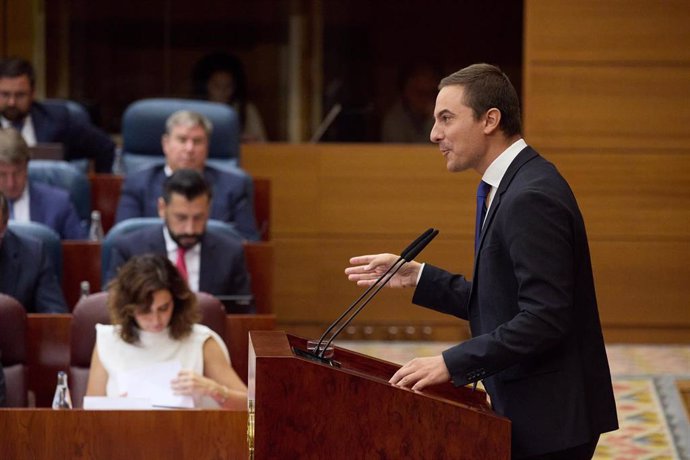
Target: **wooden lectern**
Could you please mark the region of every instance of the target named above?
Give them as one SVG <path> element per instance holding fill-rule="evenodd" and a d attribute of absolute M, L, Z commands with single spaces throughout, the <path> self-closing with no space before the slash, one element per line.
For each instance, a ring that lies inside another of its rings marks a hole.
<path fill-rule="evenodd" d="M 455 388 L 449 382 L 418 393 L 391 385 L 388 380 L 400 366 L 337 347 L 330 364 L 298 355 L 300 350 L 306 350 L 306 340 L 280 331 L 251 331 L 250 335 L 249 358 L 249 448 L 255 459 L 298 458 L 328 459 L 345 458 L 377 458 L 510 459 L 510 421 L 492 412 L 487 403 L 485 392 L 465 387 Z"/>

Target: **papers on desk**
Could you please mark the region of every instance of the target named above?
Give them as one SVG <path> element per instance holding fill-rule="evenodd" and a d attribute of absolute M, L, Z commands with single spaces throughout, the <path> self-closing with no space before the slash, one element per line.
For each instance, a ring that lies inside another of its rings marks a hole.
<path fill-rule="evenodd" d="M 194 402 L 192 396 L 174 395 L 171 386 L 171 382 L 178 374 L 181 369 L 181 362 L 169 361 L 128 371 L 118 375 L 118 387 L 122 393 L 126 393 L 127 397 L 84 397 L 84 409 L 141 409 L 164 408 L 194 408 Z"/>
<path fill-rule="evenodd" d="M 83 405 L 83 409 L 88 410 L 149 410 L 154 409 L 149 398 L 112 397 L 102 396 L 84 396 Z"/>

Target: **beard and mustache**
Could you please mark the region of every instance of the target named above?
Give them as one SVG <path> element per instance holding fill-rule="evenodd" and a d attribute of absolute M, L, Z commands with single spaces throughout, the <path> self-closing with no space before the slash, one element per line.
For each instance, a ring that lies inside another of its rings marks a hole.
<path fill-rule="evenodd" d="M 4 118 L 11 122 L 19 121 L 26 117 L 28 113 L 22 111 L 16 107 L 7 107 L 0 112 L 0 113 Z"/>
<path fill-rule="evenodd" d="M 194 234 L 176 234 L 169 230 L 170 235 L 174 242 L 175 241 L 178 246 L 188 250 L 200 242 L 200 241 L 203 236 L 203 232 Z"/>

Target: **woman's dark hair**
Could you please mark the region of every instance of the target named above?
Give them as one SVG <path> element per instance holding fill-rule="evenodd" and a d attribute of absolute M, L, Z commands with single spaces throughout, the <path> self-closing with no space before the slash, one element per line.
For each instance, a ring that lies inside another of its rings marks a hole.
<path fill-rule="evenodd" d="M 207 84 L 212 75 L 217 72 L 225 72 L 230 73 L 233 77 L 235 87 L 230 100 L 226 102 L 230 105 L 236 104 L 238 108 L 238 114 L 241 126 L 245 126 L 246 115 L 247 93 L 247 83 L 246 76 L 242 62 L 236 56 L 221 52 L 217 52 L 203 57 L 195 66 L 192 73 L 192 80 L 194 96 L 200 98 L 205 99 L 209 98 Z"/>
<path fill-rule="evenodd" d="M 145 313 L 150 310 L 153 299 L 154 293 L 161 290 L 168 290 L 171 294 L 173 301 L 173 311 L 169 326 L 169 333 L 172 339 L 178 340 L 190 334 L 194 325 L 200 318 L 196 297 L 176 268 L 165 256 L 150 254 L 131 257 L 119 270 L 117 275 L 108 286 L 108 306 L 112 323 L 120 326 L 120 336 L 126 342 L 132 344 L 139 342 L 139 329 L 134 316 L 136 312 Z"/>

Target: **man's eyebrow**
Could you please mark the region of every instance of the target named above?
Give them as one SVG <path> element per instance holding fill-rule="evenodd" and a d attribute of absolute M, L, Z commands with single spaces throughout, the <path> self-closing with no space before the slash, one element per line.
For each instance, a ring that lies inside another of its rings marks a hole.
<path fill-rule="evenodd" d="M 438 117 L 445 115 L 454 115 L 452 114 L 454 113 L 447 109 L 444 109 L 442 110 L 435 115 Z"/>

